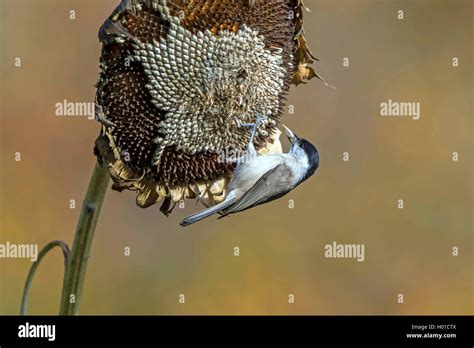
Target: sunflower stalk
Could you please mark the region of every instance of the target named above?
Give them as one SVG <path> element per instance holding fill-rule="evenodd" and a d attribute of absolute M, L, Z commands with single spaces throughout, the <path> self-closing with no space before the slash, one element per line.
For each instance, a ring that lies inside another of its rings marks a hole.
<path fill-rule="evenodd" d="M 65 264 L 65 270 L 61 301 L 60 306 L 60 315 L 77 315 L 79 312 L 87 264 L 90 254 L 95 229 L 108 186 L 110 178 L 106 168 L 97 162 L 93 172 L 82 208 L 76 231 L 72 252 L 64 241 L 54 241 L 47 244 L 41 251 L 36 262 L 31 267 L 25 283 L 21 304 L 20 314 L 26 316 L 30 292 L 34 276 L 41 263 L 42 259 L 55 247 L 60 247 L 63 252 Z"/>
<path fill-rule="evenodd" d="M 76 230 L 74 241 L 70 255 L 67 261 L 65 273 L 59 315 L 78 315 L 81 302 L 86 270 L 95 230 L 110 179 L 107 169 L 97 161 L 93 172 L 82 208 Z"/>

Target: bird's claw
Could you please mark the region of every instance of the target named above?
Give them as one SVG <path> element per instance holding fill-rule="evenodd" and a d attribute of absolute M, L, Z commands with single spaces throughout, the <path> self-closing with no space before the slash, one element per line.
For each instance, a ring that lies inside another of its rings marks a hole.
<path fill-rule="evenodd" d="M 267 120 L 268 116 L 261 114 L 256 115 L 256 119 L 255 123 L 240 123 L 241 128 L 242 127 L 253 127 L 249 143 L 247 147 L 248 151 L 250 155 L 255 156 L 257 153 L 254 146 L 254 141 L 258 127 Z"/>

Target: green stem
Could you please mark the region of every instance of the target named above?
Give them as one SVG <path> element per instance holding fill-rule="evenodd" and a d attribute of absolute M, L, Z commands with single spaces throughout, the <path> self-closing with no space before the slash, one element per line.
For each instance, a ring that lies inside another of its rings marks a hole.
<path fill-rule="evenodd" d="M 60 315 L 76 315 L 79 313 L 86 270 L 89 257 L 95 229 L 107 189 L 110 178 L 107 169 L 98 163 L 96 163 L 82 208 L 76 231 L 75 237 L 70 256 L 67 263 L 64 279 L 60 309 Z"/>
<path fill-rule="evenodd" d="M 26 315 L 29 298 L 30 291 L 33 279 L 36 272 L 42 260 L 46 255 L 49 251 L 56 247 L 61 247 L 64 256 L 65 266 L 66 267 L 68 260 L 70 252 L 69 248 L 65 242 L 59 241 L 53 241 L 48 244 L 42 249 L 38 255 L 37 259 L 32 265 L 29 272 L 25 284 L 21 304 L 20 315 Z"/>

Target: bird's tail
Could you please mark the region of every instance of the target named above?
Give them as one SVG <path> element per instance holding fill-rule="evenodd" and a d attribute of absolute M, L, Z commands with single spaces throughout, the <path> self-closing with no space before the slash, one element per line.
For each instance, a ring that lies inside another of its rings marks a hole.
<path fill-rule="evenodd" d="M 213 207 L 207 209 L 200 212 L 187 217 L 179 224 L 184 227 L 185 227 L 195 223 L 213 215 L 229 207 L 236 202 L 235 201 L 234 199 L 229 199 Z"/>

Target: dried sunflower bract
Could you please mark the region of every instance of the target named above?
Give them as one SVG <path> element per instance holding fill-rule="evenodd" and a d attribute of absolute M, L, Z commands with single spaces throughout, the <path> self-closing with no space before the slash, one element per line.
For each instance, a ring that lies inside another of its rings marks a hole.
<path fill-rule="evenodd" d="M 208 206 L 223 201 L 235 164 L 221 159 L 225 151 L 245 152 L 251 131 L 240 124 L 254 122 L 257 115 L 266 115 L 266 120 L 259 126 L 255 140 L 255 148 L 261 153 L 282 152 L 277 125 L 291 84 L 304 83 L 317 75 L 310 66 L 315 60 L 307 46 L 303 28 L 303 3 L 299 0 L 123 0 L 101 27 L 98 37 L 103 44 L 96 98 L 96 117 L 102 124 L 102 131 L 96 142 L 96 154 L 108 167 L 114 182 L 113 189 L 121 191 L 126 189 L 137 191 L 137 205 L 147 207 L 163 200 L 161 211 L 167 215 L 178 201 L 198 198 Z"/>

